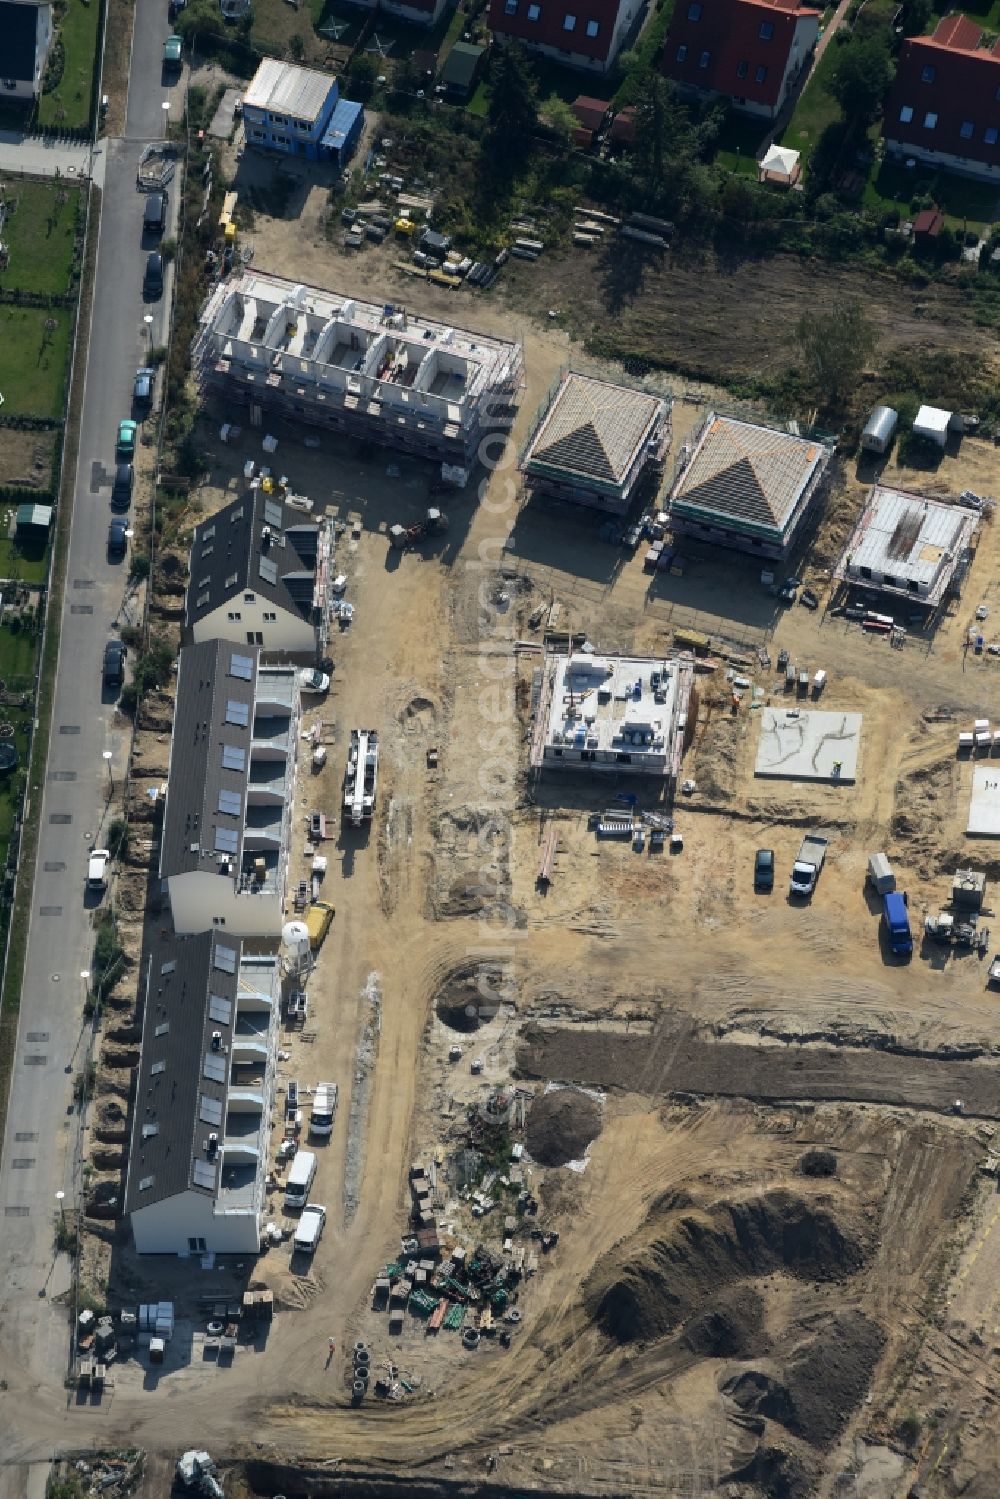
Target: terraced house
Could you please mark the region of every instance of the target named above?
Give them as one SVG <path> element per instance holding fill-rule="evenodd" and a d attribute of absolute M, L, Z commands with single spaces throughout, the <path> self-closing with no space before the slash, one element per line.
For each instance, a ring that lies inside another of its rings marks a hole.
<path fill-rule="evenodd" d="M 659 65 L 661 72 L 684 90 L 702 97 L 725 97 L 736 110 L 774 119 L 787 101 L 817 42 L 820 12 L 791 0 L 677 0 Z"/>
<path fill-rule="evenodd" d="M 644 0 L 490 0 L 489 23 L 493 35 L 516 40 L 529 50 L 551 58 L 567 66 L 598 73 L 609 72 L 618 56 L 638 32 L 645 9 Z"/>
<path fill-rule="evenodd" d="M 932 36 L 911 38 L 903 43 L 893 84 L 884 111 L 883 134 L 889 154 L 901 160 L 914 159 L 964 175 L 991 180 L 1000 179 L 1000 41 L 986 47 L 982 28 L 963 14 L 954 14 L 941 19 Z"/>

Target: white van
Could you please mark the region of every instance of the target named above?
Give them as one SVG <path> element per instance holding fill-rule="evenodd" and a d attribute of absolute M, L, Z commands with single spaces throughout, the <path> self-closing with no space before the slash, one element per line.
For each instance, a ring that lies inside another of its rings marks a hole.
<path fill-rule="evenodd" d="M 304 1207 L 308 1199 L 308 1195 L 316 1175 L 317 1159 L 314 1153 L 307 1151 L 299 1151 L 293 1158 L 285 1183 L 284 1206 L 289 1209 L 299 1209 Z"/>
<path fill-rule="evenodd" d="M 325 1223 L 326 1211 L 325 1206 L 309 1203 L 303 1210 L 293 1238 L 293 1250 L 310 1256 L 315 1252 Z"/>

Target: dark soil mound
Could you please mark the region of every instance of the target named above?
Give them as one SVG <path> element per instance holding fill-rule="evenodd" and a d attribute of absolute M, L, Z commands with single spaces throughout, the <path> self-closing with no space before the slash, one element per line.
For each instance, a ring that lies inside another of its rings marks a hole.
<path fill-rule="evenodd" d="M 799 1455 L 773 1445 L 759 1447 L 750 1463 L 731 1477 L 753 1484 L 765 1499 L 809 1499 L 814 1494 L 818 1473 Z"/>
<path fill-rule="evenodd" d="M 748 1371 L 729 1380 L 721 1388 L 747 1413 L 777 1421 L 815 1447 L 825 1448 L 837 1439 L 867 1390 L 886 1339 L 882 1328 L 857 1311 L 847 1311 L 834 1315 L 826 1326 L 791 1358 L 784 1372 L 784 1382 L 758 1370 Z"/>
<path fill-rule="evenodd" d="M 817 1447 L 826 1447 L 838 1438 L 850 1417 L 865 1395 L 886 1342 L 882 1327 L 859 1312 L 851 1310 L 836 1314 L 828 1327 L 816 1336 L 787 1366 L 786 1379 L 795 1412 L 795 1421 L 788 1428 Z"/>
<path fill-rule="evenodd" d="M 510 999 L 509 988 L 502 965 L 478 964 L 457 969 L 446 978 L 437 995 L 436 1010 L 441 1021 L 450 1028 L 465 1034 L 475 1032 L 482 1025 L 488 1023 L 497 1015 L 501 1001 Z"/>
<path fill-rule="evenodd" d="M 567 1087 L 551 1091 L 533 1101 L 527 1120 L 527 1146 L 532 1157 L 543 1166 L 560 1166 L 583 1157 L 587 1147 L 601 1131 L 601 1111 L 597 1102 L 585 1093 Z"/>
<path fill-rule="evenodd" d="M 836 1280 L 857 1270 L 866 1256 L 862 1242 L 838 1223 L 826 1201 L 807 1200 L 787 1190 L 776 1189 L 756 1197 L 716 1203 L 708 1207 L 671 1210 L 650 1217 L 636 1238 L 604 1255 L 589 1278 L 585 1289 L 588 1311 L 606 1333 L 620 1342 L 654 1338 L 669 1333 L 732 1282 L 783 1270 L 808 1281 Z"/>
<path fill-rule="evenodd" d="M 832 1150 L 815 1148 L 805 1152 L 799 1161 L 799 1168 L 802 1174 L 811 1177 L 831 1177 L 837 1174 L 837 1156 Z"/>
<path fill-rule="evenodd" d="M 768 1351 L 769 1341 L 765 1328 L 765 1309 L 761 1298 L 749 1285 L 738 1285 L 719 1295 L 710 1306 L 688 1323 L 683 1340 L 692 1351 L 706 1357 L 747 1359 L 761 1356 Z"/>
<path fill-rule="evenodd" d="M 745 1413 L 762 1416 L 779 1422 L 790 1430 L 794 1429 L 796 1414 L 791 1395 L 785 1385 L 775 1378 L 759 1370 L 751 1370 L 728 1379 L 721 1388 Z"/>

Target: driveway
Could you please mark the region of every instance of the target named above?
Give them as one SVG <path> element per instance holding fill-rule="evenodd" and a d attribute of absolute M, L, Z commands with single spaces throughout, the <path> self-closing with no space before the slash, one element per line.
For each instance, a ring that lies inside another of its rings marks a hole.
<path fill-rule="evenodd" d="M 99 184 L 103 182 L 106 143 L 101 141 L 95 146 L 0 130 L 0 170 L 53 177 L 57 172 L 70 177 L 93 177 Z"/>
<path fill-rule="evenodd" d="M 94 908 L 83 899 L 88 850 L 106 834 L 112 780 L 117 788 L 124 773 L 129 738 L 102 689 L 102 656 L 121 606 L 128 563 L 110 563 L 106 549 L 117 422 L 130 413 L 132 382 L 149 345 L 167 341 L 167 299 L 144 304 L 141 287 L 145 250 L 141 244 L 143 198 L 136 189 L 137 166 L 144 145 L 161 137 L 165 95 L 160 76 L 162 45 L 169 29 L 163 0 L 137 0 L 125 137 L 100 143 L 106 168 L 68 566 L 46 783 L 30 787 L 30 812 L 40 830 L 19 1026 L 0 1176 L 5 1273 L 0 1291 L 0 1373 L 11 1389 L 44 1391 L 38 1406 L 62 1405 L 68 1349 L 66 1311 L 52 1300 L 69 1285 L 69 1264 L 53 1250 L 58 1191 L 73 1205 L 80 1187 L 79 1118 L 72 1099 L 73 1079 L 83 1053 L 82 1006 L 92 956 Z M 36 1436 L 24 1421 L 8 1430 L 0 1413 L 0 1442 L 4 1455 L 0 1493 L 25 1494 L 29 1472 L 16 1464 Z M 38 142 L 0 140 L 0 164 L 7 165 L 7 150 L 24 170 L 38 170 Z M 81 160 L 75 149 L 61 146 L 45 159 L 64 170 Z"/>

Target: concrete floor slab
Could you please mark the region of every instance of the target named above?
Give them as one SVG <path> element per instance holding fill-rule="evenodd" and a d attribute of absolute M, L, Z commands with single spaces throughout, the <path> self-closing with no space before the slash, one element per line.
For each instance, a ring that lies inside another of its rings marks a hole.
<path fill-rule="evenodd" d="M 967 834 L 988 837 L 1000 837 L 1000 764 L 977 766 L 974 771 L 967 829 Z"/>
<path fill-rule="evenodd" d="M 856 777 L 862 720 L 862 714 L 790 708 L 764 708 L 761 717 L 760 737 L 755 767 L 757 777 L 845 783 L 852 783 Z"/>

